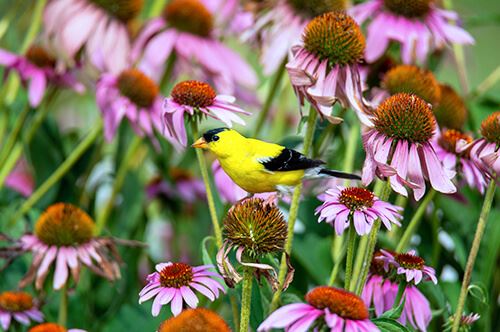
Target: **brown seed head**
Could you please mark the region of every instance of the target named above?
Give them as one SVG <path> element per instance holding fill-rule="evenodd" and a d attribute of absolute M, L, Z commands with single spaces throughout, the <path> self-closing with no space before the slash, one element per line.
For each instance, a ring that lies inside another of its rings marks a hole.
<path fill-rule="evenodd" d="M 330 312 L 339 315 L 340 317 L 352 320 L 363 320 L 368 319 L 369 315 L 368 310 L 362 299 L 354 294 L 341 289 L 325 286 L 321 286 L 310 291 L 306 296 L 306 301 L 317 309 L 323 309 L 328 308 Z"/>
<path fill-rule="evenodd" d="M 413 269 L 420 270 L 424 267 L 425 261 L 421 257 L 414 255 L 406 253 L 399 253 L 394 256 L 396 262 L 402 267 L 408 269 Z"/>
<path fill-rule="evenodd" d="M 484 138 L 488 141 L 495 144 L 500 145 L 500 110 L 490 115 L 485 119 L 483 121 L 481 125 L 481 133 Z"/>
<path fill-rule="evenodd" d="M 328 60 L 330 66 L 341 65 L 339 66 L 354 64 L 361 60 L 364 54 L 365 44 L 365 39 L 360 28 L 353 18 L 341 11 L 335 11 L 326 13 L 320 16 L 315 17 L 306 27 L 303 35 L 304 47 L 310 52 L 314 54 L 321 60 Z"/>
<path fill-rule="evenodd" d="M 0 294 L 0 309 L 11 312 L 22 312 L 33 308 L 33 299 L 31 295 L 25 292 L 11 291 L 6 291 Z"/>
<path fill-rule="evenodd" d="M 136 69 L 129 69 L 123 71 L 118 77 L 118 88 L 121 94 L 127 98 L 139 107 L 145 108 L 149 108 L 154 102 L 159 93 L 159 89 L 155 82 L 152 80 L 142 72 Z"/>
<path fill-rule="evenodd" d="M 449 152 L 454 153 L 456 153 L 456 143 L 460 140 L 464 140 L 468 143 L 472 142 L 473 138 L 472 137 L 457 130 L 451 129 L 444 129 L 441 134 L 441 136 L 439 139 L 439 143 L 441 147 L 442 147 Z"/>
<path fill-rule="evenodd" d="M 31 328 L 28 332 L 64 332 L 68 331 L 64 327 L 54 323 L 44 323 L 35 326 Z"/>
<path fill-rule="evenodd" d="M 441 98 L 437 106 L 432 109 L 439 125 L 444 128 L 460 130 L 462 129 L 467 119 L 468 113 L 466 106 L 463 100 L 456 92 L 453 88 L 447 85 L 440 85 L 441 94 Z"/>
<path fill-rule="evenodd" d="M 93 236 L 95 225 L 93 221 L 89 215 L 79 208 L 71 204 L 65 203 L 57 203 L 48 207 L 46 211 L 41 215 L 35 225 L 35 235 L 43 242 L 48 245 L 65 246 L 79 245 L 87 242 L 91 240 Z"/>
<path fill-rule="evenodd" d="M 167 287 L 180 288 L 183 286 L 188 286 L 192 282 L 193 278 L 193 272 L 192 267 L 184 263 L 173 263 L 163 268 L 159 273 L 160 275 L 160 282 L 163 287 Z"/>
<path fill-rule="evenodd" d="M 339 201 L 343 204 L 347 206 L 351 211 L 357 210 L 361 210 L 373 206 L 374 200 L 374 194 L 370 191 L 366 189 L 362 188 L 354 187 L 349 187 L 342 190 L 339 196 Z"/>
<path fill-rule="evenodd" d="M 89 0 L 106 11 L 110 15 L 125 23 L 134 18 L 139 14 L 143 6 L 143 0 Z"/>
<path fill-rule="evenodd" d="M 172 98 L 176 103 L 193 107 L 197 108 L 206 107 L 212 105 L 216 96 L 214 89 L 207 83 L 193 80 L 187 80 L 179 83 L 175 85 L 171 93 Z"/>
<path fill-rule="evenodd" d="M 436 126 L 434 116 L 430 107 L 424 100 L 414 95 L 403 93 L 399 93 L 388 98 L 380 104 L 374 113 L 374 124 L 376 129 L 390 137 L 397 139 L 407 140 L 414 143 L 421 143 L 428 142 L 432 137 Z"/>
<path fill-rule="evenodd" d="M 26 57 L 29 61 L 35 65 L 40 68 L 51 68 L 55 67 L 56 59 L 44 48 L 40 46 L 36 45 L 31 45 L 26 53 Z"/>
<path fill-rule="evenodd" d="M 300 15 L 310 19 L 320 15 L 331 11 L 342 10 L 346 10 L 346 0 L 288 0 L 288 4 L 294 9 L 297 15 Z"/>
<path fill-rule="evenodd" d="M 200 0 L 172 0 L 165 8 L 163 15 L 168 23 L 175 28 L 179 30 L 203 37 L 207 37 L 210 36 L 213 26 L 213 18 L 212 14 L 204 5 Z"/>
<path fill-rule="evenodd" d="M 384 0 L 384 6 L 390 11 L 397 15 L 404 16 L 408 18 L 416 18 L 425 16 L 430 10 L 430 6 L 435 0 Z"/>
<path fill-rule="evenodd" d="M 195 309 L 188 309 L 183 311 L 180 315 L 171 318 L 163 322 L 160 326 L 158 332 L 231 332 L 231 330 L 225 321 L 215 312 L 204 308 L 197 308 Z"/>

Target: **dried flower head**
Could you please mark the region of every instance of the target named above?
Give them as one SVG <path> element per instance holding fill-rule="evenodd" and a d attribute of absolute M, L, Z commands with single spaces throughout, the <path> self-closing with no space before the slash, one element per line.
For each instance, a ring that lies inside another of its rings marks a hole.
<path fill-rule="evenodd" d="M 316 55 L 320 61 L 327 60 L 330 66 L 341 65 L 349 65 L 359 62 L 363 56 L 365 45 L 365 40 L 360 28 L 353 18 L 343 12 L 338 11 L 334 12 L 329 12 L 315 18 L 306 26 L 303 36 L 304 46 L 309 52 Z"/>
<path fill-rule="evenodd" d="M 404 93 L 413 94 L 423 99 L 427 102 L 433 105 L 437 105 L 439 103 L 441 96 L 441 90 L 438 82 L 431 71 L 411 65 L 401 65 L 393 68 L 386 73 L 382 82 L 382 87 L 392 95 L 399 93 Z"/>
<path fill-rule="evenodd" d="M 170 25 L 179 30 L 203 37 L 207 37 L 210 35 L 213 28 L 213 18 L 212 14 L 200 0 L 173 0 L 166 6 L 163 14 L 165 19 Z"/>
<path fill-rule="evenodd" d="M 214 311 L 202 308 L 197 308 L 195 309 L 189 309 L 185 310 L 179 315 L 171 318 L 163 322 L 159 327 L 158 332 L 230 332 L 231 330 L 225 321 Z"/>
<path fill-rule="evenodd" d="M 378 106 L 374 113 L 374 124 L 376 129 L 389 137 L 399 139 L 406 140 L 410 142 L 419 143 L 428 142 L 433 136 L 436 124 L 434 116 L 430 107 L 424 100 L 417 96 L 404 93 L 399 93 L 388 98 Z"/>
<path fill-rule="evenodd" d="M 463 127 L 467 119 L 468 113 L 466 106 L 463 100 L 452 87 L 445 85 L 440 85 L 441 94 L 441 98 L 437 106 L 433 107 L 433 111 L 440 127 L 451 129 L 461 130 Z"/>
<path fill-rule="evenodd" d="M 287 225 L 282 214 L 274 204 L 265 204 L 265 200 L 258 198 L 251 198 L 235 205 L 228 213 L 224 221 L 224 236 L 232 245 L 244 248 L 246 253 L 251 257 L 255 258 L 270 253 L 283 251 L 285 242 L 287 237 Z"/>

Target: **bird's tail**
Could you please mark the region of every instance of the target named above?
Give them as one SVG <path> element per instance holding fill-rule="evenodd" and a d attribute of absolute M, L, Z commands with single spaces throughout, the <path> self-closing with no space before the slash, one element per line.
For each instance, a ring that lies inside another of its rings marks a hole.
<path fill-rule="evenodd" d="M 326 168 L 322 168 L 319 170 L 319 174 L 323 174 L 331 176 L 338 178 L 356 180 L 361 180 L 361 177 L 357 175 L 334 170 L 324 169 Z"/>

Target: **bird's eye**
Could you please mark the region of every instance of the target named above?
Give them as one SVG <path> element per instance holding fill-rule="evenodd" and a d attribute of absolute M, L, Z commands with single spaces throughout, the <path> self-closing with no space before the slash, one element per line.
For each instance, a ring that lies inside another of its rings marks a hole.
<path fill-rule="evenodd" d="M 219 136 L 215 135 L 212 137 L 212 141 L 218 141 L 219 140 Z"/>

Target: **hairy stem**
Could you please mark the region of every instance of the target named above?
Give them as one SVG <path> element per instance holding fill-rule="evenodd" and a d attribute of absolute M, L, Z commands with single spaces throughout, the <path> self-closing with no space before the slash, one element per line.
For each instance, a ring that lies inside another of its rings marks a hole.
<path fill-rule="evenodd" d="M 216 240 L 216 243 L 219 248 L 222 247 L 222 233 L 220 225 L 218 219 L 215 204 L 214 198 L 211 187 L 209 177 L 206 161 L 201 149 L 195 149 L 196 154 L 204 183 L 206 190 L 207 201 Z M 193 138 L 195 140 L 199 138 L 199 132 L 197 122 L 193 119 L 191 122 Z"/>
<path fill-rule="evenodd" d="M 244 273 L 243 278 L 242 293 L 241 308 L 240 325 L 239 332 L 247 332 L 249 327 L 250 314 L 251 310 L 251 297 L 253 277 L 253 269 L 249 267 L 246 267 Z"/>
<path fill-rule="evenodd" d="M 9 156 L 12 149 L 16 143 L 19 135 L 23 127 L 27 117 L 31 109 L 28 103 L 21 112 L 15 121 L 14 126 L 1 150 L 0 155 L 0 164 L 3 167 L 5 161 Z"/>
<path fill-rule="evenodd" d="M 489 184 L 484 200 L 476 230 L 467 262 L 464 275 L 456 311 L 454 317 L 452 332 L 457 332 L 460 325 L 460 320 L 464 308 L 468 290 L 474 265 L 485 229 L 493 200 L 496 187 L 496 181 L 495 183 L 496 174 L 494 174 Z"/>
<path fill-rule="evenodd" d="M 287 267 L 286 260 L 286 254 L 290 255 L 292 249 L 294 230 L 295 223 L 297 218 L 300 199 L 302 191 L 302 183 L 301 183 L 295 187 L 290 208 L 288 224 L 288 233 L 285 245 L 285 252 L 282 256 L 278 278 L 280 286 L 276 292 L 274 293 L 270 307 L 271 312 L 275 310 L 278 306 L 280 297 L 282 292 L 282 287 L 286 274 Z M 311 149 L 314 133 L 317 116 L 316 110 L 311 106 L 309 113 L 306 132 L 304 137 L 303 150 L 304 155 L 308 156 Z"/>
<path fill-rule="evenodd" d="M 68 299 L 67 284 L 64 284 L 64 285 L 60 292 L 60 300 L 59 307 L 58 320 L 58 324 L 66 328 L 67 322 L 68 303 Z"/>
<path fill-rule="evenodd" d="M 436 193 L 435 189 L 430 189 L 423 201 L 421 203 L 407 226 L 407 227 L 401 238 L 399 243 L 396 249 L 396 252 L 401 252 L 405 251 L 413 235 L 418 228 L 418 227 L 427 207 L 433 199 Z"/>
<path fill-rule="evenodd" d="M 346 290 L 350 290 L 352 277 L 353 265 L 353 260 L 354 248 L 356 240 L 356 232 L 354 229 L 353 221 L 352 222 L 352 216 L 350 222 L 351 224 L 348 231 L 348 237 L 346 263 L 345 280 L 344 287 Z"/>

